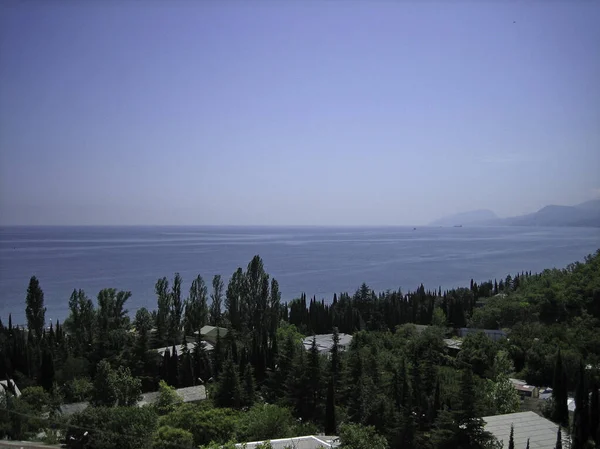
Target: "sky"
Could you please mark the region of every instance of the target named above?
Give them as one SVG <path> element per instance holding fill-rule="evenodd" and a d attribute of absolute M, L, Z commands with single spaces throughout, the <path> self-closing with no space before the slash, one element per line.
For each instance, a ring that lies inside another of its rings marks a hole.
<path fill-rule="evenodd" d="M 331 1 L 132 1 L 10 1 L 0 2 L 0 225 L 421 225 L 444 215 L 477 209 L 491 209 L 501 217 L 530 213 L 548 204 L 573 204 L 600 197 L 600 3 L 595 1 L 507 2 Z"/>

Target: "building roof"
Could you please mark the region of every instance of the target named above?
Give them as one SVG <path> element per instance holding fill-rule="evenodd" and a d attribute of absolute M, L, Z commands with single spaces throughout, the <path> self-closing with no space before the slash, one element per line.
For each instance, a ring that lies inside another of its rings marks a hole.
<path fill-rule="evenodd" d="M 505 448 L 508 444 L 510 435 L 511 423 L 514 427 L 514 439 L 515 447 L 520 448 L 526 447 L 528 437 L 530 440 L 530 449 L 554 449 L 555 447 L 558 429 L 557 425 L 533 412 L 532 411 L 484 417 L 485 425 L 485 430 L 493 434 L 499 441 L 503 441 Z M 566 447 L 568 432 L 563 432 L 563 447 Z"/>
<path fill-rule="evenodd" d="M 89 405 L 89 403 L 87 402 L 79 402 L 77 403 L 63 404 L 60 406 L 60 410 L 61 414 L 67 416 L 72 415 L 76 413 L 81 412 L 86 409 Z"/>
<path fill-rule="evenodd" d="M 212 340 L 216 340 L 217 336 L 217 333 L 219 333 L 219 337 L 222 338 L 226 336 L 228 332 L 228 329 L 226 328 L 211 326 L 206 325 L 208 326 L 203 326 L 200 330 L 200 334 Z M 194 334 L 198 334 L 197 330 Z"/>
<path fill-rule="evenodd" d="M 18 387 L 14 381 L 14 380 L 10 379 L 8 380 L 0 380 L 0 393 L 4 393 L 4 391 L 8 391 L 10 392 L 14 390 L 15 396 L 17 397 L 21 396 L 21 393 Z"/>
<path fill-rule="evenodd" d="M 456 350 L 460 350 L 462 345 L 462 340 L 445 338 L 443 341 L 447 348 Z"/>
<path fill-rule="evenodd" d="M 330 351 L 333 346 L 333 334 L 320 334 L 308 337 L 303 340 L 303 344 L 306 349 L 310 349 L 312 345 L 313 337 L 315 338 L 318 351 L 322 353 Z M 345 348 L 350 345 L 352 340 L 352 335 L 341 333 L 338 334 L 339 338 L 339 345 L 341 350 L 347 349 Z"/>
<path fill-rule="evenodd" d="M 202 385 L 193 386 L 177 389 L 174 391 L 183 399 L 183 403 L 200 401 L 206 399 L 206 388 Z M 61 414 L 67 416 L 83 411 L 89 406 L 89 402 L 80 402 L 78 403 L 64 404 L 60 406 Z M 142 394 L 142 398 L 136 405 L 140 407 L 154 403 L 158 398 L 159 392 L 150 392 Z"/>
<path fill-rule="evenodd" d="M 169 347 L 164 347 L 156 349 L 155 351 L 162 357 L 168 348 L 171 353 L 172 347 L 173 346 L 167 346 Z M 214 347 L 211 343 L 207 341 L 203 341 L 205 345 L 205 350 L 207 351 L 211 351 L 215 348 Z M 187 348 L 190 353 L 194 350 L 195 342 L 188 342 L 187 344 Z M 176 345 L 177 354 L 180 355 L 184 352 L 183 351 L 184 345 Z"/>
<path fill-rule="evenodd" d="M 236 448 L 254 449 L 259 445 L 269 441 L 271 445 L 272 449 L 285 449 L 289 447 L 296 449 L 327 449 L 339 447 L 338 436 L 317 436 L 311 435 L 300 437 L 270 440 L 242 443 L 237 443 Z"/>
<path fill-rule="evenodd" d="M 206 388 L 202 385 L 193 386 L 177 389 L 175 391 L 183 400 L 183 402 L 195 402 L 200 401 L 206 399 Z M 159 392 L 155 392 L 143 393 L 141 401 L 139 401 L 137 405 L 140 406 L 151 404 L 155 402 L 158 398 Z"/>
<path fill-rule="evenodd" d="M 11 391 L 10 388 L 14 389 L 15 395 L 17 397 L 21 396 L 21 393 L 15 382 L 11 379 L 7 380 L 0 380 L 0 393 L 2 393 L 6 390 Z"/>
<path fill-rule="evenodd" d="M 532 385 L 528 385 L 524 380 L 509 378 L 509 379 L 513 385 L 518 391 L 529 392 L 533 392 L 537 387 Z"/>

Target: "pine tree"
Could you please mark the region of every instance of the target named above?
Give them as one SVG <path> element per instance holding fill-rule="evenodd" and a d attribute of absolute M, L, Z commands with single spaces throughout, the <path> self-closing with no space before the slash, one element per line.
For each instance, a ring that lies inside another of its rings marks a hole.
<path fill-rule="evenodd" d="M 32 329 L 38 341 L 40 340 L 45 323 L 45 315 L 46 309 L 44 306 L 44 294 L 36 277 L 32 276 L 30 279 L 29 285 L 27 290 L 26 305 L 26 313 L 28 328 Z M 12 327 L 11 317 L 9 315 L 9 328 Z"/>
<path fill-rule="evenodd" d="M 569 419 L 567 400 L 568 400 L 568 387 L 566 383 L 566 377 L 563 366 L 560 348 L 557 353 L 555 364 L 552 396 L 553 400 L 553 405 L 552 420 L 562 425 L 568 425 Z"/>
<path fill-rule="evenodd" d="M 223 348 L 223 344 L 219 329 L 217 327 L 217 333 L 215 345 L 212 352 L 212 358 L 213 356 L 212 365 L 214 375 L 218 378 L 221 372 L 223 364 L 224 353 Z"/>
<path fill-rule="evenodd" d="M 509 440 L 508 449 L 515 449 L 514 436 L 514 426 L 515 425 L 511 424 Z"/>
<path fill-rule="evenodd" d="M 306 386 L 308 394 L 310 407 L 313 413 L 313 419 L 318 419 L 322 405 L 322 394 L 321 390 L 322 380 L 321 362 L 320 357 L 316 343 L 316 339 L 314 336 L 308 355 L 308 383 Z"/>
<path fill-rule="evenodd" d="M 527 442 L 526 449 L 530 449 L 530 440 L 528 437 Z"/>
<path fill-rule="evenodd" d="M 182 350 L 180 358 L 179 383 L 180 387 L 188 387 L 194 385 L 193 363 L 191 354 L 188 348 L 187 339 L 184 334 L 182 346 Z"/>
<path fill-rule="evenodd" d="M 328 435 L 335 435 L 337 431 L 337 423 L 335 405 L 335 391 L 334 378 L 332 374 L 329 381 L 326 404 L 325 419 L 325 433 Z"/>
<path fill-rule="evenodd" d="M 333 380 L 335 390 L 337 391 L 340 380 L 341 366 L 340 362 L 339 345 L 339 335 L 338 328 L 334 326 L 333 330 L 332 341 L 333 342 L 332 347 L 330 351 L 331 359 L 331 376 Z"/>
<path fill-rule="evenodd" d="M 193 382 L 195 386 L 198 382 L 205 383 L 211 378 L 212 374 L 209 358 L 206 351 L 205 344 L 202 340 L 199 332 L 196 336 L 192 357 L 193 361 L 193 376 L 194 378 Z"/>
<path fill-rule="evenodd" d="M 558 427 L 557 438 L 555 448 L 556 449 L 562 449 L 562 434 L 560 426 Z"/>
<path fill-rule="evenodd" d="M 575 394 L 575 401 L 576 407 L 573 422 L 573 440 L 572 449 L 584 449 L 589 437 L 589 410 L 588 403 L 589 399 L 585 376 L 585 369 L 582 359 L 580 363 L 578 375 L 578 381 Z"/>

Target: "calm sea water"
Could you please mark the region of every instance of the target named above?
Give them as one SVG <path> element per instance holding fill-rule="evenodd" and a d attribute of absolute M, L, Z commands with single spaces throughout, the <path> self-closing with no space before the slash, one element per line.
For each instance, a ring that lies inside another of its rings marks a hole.
<path fill-rule="evenodd" d="M 376 290 L 402 288 L 410 291 L 422 283 L 428 288 L 467 286 L 471 278 L 478 281 L 504 277 L 509 273 L 564 266 L 600 249 L 600 228 L 434 228 L 430 227 L 408 228 L 185 227 L 0 227 L 0 317 L 5 321 L 11 312 L 15 323 L 24 323 L 24 304 L 29 277 L 36 274 L 44 291 L 48 319 L 65 319 L 69 295 L 74 288 L 82 288 L 93 298 L 101 288 L 110 287 L 132 291 L 133 295 L 128 304 L 131 313 L 141 307 L 155 308 L 154 284 L 158 278 L 180 272 L 186 291 L 195 275 L 201 274 L 209 285 L 214 274 L 220 274 L 227 280 L 238 266 L 245 267 L 256 253 L 262 257 L 267 271 L 279 281 L 283 299 L 287 300 L 298 296 L 301 292 L 331 301 L 334 292 L 354 291 L 363 281 Z"/>

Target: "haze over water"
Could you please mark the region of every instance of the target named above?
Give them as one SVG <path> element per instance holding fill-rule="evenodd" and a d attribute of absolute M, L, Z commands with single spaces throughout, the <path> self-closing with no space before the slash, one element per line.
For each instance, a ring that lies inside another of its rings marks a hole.
<path fill-rule="evenodd" d="M 84 289 L 94 300 L 99 290 L 108 287 L 133 291 L 126 308 L 133 313 L 140 307 L 155 308 L 154 284 L 158 278 L 180 272 L 184 281 L 183 290 L 186 295 L 192 279 L 200 273 L 209 286 L 214 274 L 221 274 L 226 282 L 237 267 L 245 268 L 253 255 L 258 254 L 263 258 L 267 272 L 278 280 L 283 300 L 290 300 L 303 293 L 331 302 L 334 292 L 353 292 L 363 281 L 377 291 L 402 287 L 403 291 L 414 290 L 421 282 L 429 289 L 467 286 L 470 280 L 483 281 L 523 271 L 540 271 L 546 268 L 562 267 L 600 249 L 600 228 L 530 228 L 520 227 L 486 228 L 382 227 L 376 228 L 268 227 L 4 227 L 0 229 L 0 317 L 5 321 L 11 312 L 15 323 L 23 323 L 27 284 L 31 275 L 37 276 L 45 293 L 47 319 L 64 319 L 68 313 L 68 299 L 73 288 Z"/>

